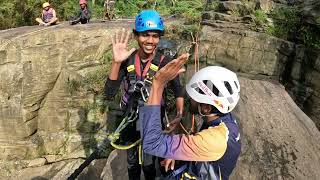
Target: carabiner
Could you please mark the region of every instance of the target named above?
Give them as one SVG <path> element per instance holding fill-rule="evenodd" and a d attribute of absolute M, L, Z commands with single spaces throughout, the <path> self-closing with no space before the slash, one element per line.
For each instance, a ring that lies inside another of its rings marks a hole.
<path fill-rule="evenodd" d="M 144 102 L 147 102 L 148 96 L 149 98 L 149 93 L 145 86 L 141 88 L 140 91 L 142 98 Z"/>

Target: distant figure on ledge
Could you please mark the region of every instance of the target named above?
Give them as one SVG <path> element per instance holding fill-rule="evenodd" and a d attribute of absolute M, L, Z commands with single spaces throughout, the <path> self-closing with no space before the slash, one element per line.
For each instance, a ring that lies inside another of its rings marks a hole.
<path fill-rule="evenodd" d="M 57 24 L 58 20 L 58 18 L 56 16 L 56 12 L 51 6 L 49 3 L 50 2 L 46 2 L 42 4 L 43 8 L 43 9 L 41 18 L 36 18 L 36 20 L 39 24 L 41 26 L 48 26 Z"/>
<path fill-rule="evenodd" d="M 77 23 L 85 24 L 89 22 L 91 17 L 91 12 L 88 7 L 86 0 L 80 0 L 79 2 L 80 8 L 75 17 L 72 17 L 70 23 L 72 25 L 79 24 Z"/>
<path fill-rule="evenodd" d="M 115 18 L 114 9 L 114 8 L 116 1 L 114 0 L 105 0 L 104 5 L 104 17 L 102 18 L 106 19 L 106 17 L 109 21 Z"/>

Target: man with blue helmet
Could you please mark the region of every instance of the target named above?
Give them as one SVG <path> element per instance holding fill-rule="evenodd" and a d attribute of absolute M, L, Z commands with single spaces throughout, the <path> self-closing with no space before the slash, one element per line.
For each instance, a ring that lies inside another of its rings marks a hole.
<path fill-rule="evenodd" d="M 114 97 L 122 82 L 124 92 L 120 105 L 124 112 L 124 116 L 128 115 L 134 110 L 138 116 L 139 109 L 146 102 L 152 82 L 153 77 L 157 71 L 171 61 L 171 57 L 168 57 L 160 53 L 157 48 L 161 37 L 164 33 L 164 22 L 160 15 L 155 10 L 144 10 L 136 16 L 135 27 L 133 31 L 134 36 L 139 46 L 139 50 L 132 49 L 128 51 L 127 46 L 131 32 L 125 32 L 124 28 L 122 32 L 118 32 L 113 39 L 113 59 L 110 73 L 105 85 L 105 95 L 108 100 Z M 139 152 L 138 147 L 134 147 L 127 150 L 128 171 L 129 179 L 140 180 L 141 166 L 139 163 Z M 179 76 L 170 81 L 169 86 L 173 91 L 176 98 L 176 102 L 177 116 L 180 116 L 183 111 L 184 91 L 180 83 Z M 142 154 L 142 167 L 146 180 L 150 180 L 155 179 L 156 174 L 155 165 L 155 157 L 147 154 Z M 133 142 L 140 138 L 139 127 L 141 127 L 134 122 L 121 133 L 127 136 L 125 141 Z M 164 108 L 165 104 L 162 98 L 162 118 L 164 115 Z"/>

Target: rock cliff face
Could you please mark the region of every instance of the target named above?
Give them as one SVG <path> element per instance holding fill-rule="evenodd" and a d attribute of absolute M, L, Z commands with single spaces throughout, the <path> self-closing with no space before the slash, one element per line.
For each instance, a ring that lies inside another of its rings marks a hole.
<path fill-rule="evenodd" d="M 304 1 L 304 5 L 303 12 L 305 21 L 311 24 L 318 25 L 320 25 L 320 2 L 316 0 L 306 0 Z"/>
<path fill-rule="evenodd" d="M 311 119 L 306 116 L 297 106 L 285 90 L 284 87 L 277 82 L 268 80 L 254 80 L 254 78 L 246 76 L 240 78 L 241 90 L 241 99 L 237 107 L 234 112 L 241 128 L 241 134 L 242 152 L 237 165 L 230 179 L 232 180 L 263 179 L 306 179 L 315 180 L 319 178 L 320 157 L 319 153 L 320 149 L 320 133 L 315 126 Z M 124 152 L 112 152 L 103 171 L 99 162 L 92 164 L 82 175 L 82 177 L 88 177 L 87 173 L 93 173 L 91 179 L 99 179 L 127 180 L 126 171 L 126 160 Z M 13 179 L 30 179 L 36 176 L 48 179 L 66 179 L 79 165 L 80 161 L 66 161 L 40 167 L 36 167 L 23 170 L 18 174 L 13 176 Z"/>
<path fill-rule="evenodd" d="M 116 29 L 117 23 L 112 27 L 101 24 L 93 24 L 86 26 L 71 27 L 62 25 L 48 28 L 26 27 L 1 32 L 0 43 L 0 143 L 1 153 L 0 157 L 1 161 L 29 160 L 39 157 L 46 158 L 45 162 L 56 161 L 64 158 L 83 157 L 89 153 L 90 147 L 94 147 L 95 140 L 105 123 L 102 118 L 96 118 L 86 107 L 96 100 L 95 94 L 88 91 L 82 93 L 72 94 L 70 88 L 77 88 L 76 80 L 82 79 L 94 71 L 104 66 L 104 55 L 110 48 L 110 38 Z M 127 27 L 123 23 L 120 27 Z"/>
<path fill-rule="evenodd" d="M 97 92 L 104 85 L 100 83 L 106 77 L 110 56 L 111 42 L 110 38 L 119 27 L 129 28 L 128 23 L 115 22 L 106 24 L 96 23 L 78 26 L 61 25 L 47 28 L 25 27 L 0 32 L 0 153 L 0 179 L 6 179 L 10 176 L 17 179 L 45 178 L 50 179 L 65 179 L 80 164 L 81 160 L 70 160 L 88 155 L 104 135 L 105 122 L 104 113 L 99 107 L 101 98 Z M 250 12 L 256 8 L 269 12 L 275 4 L 302 3 L 301 1 L 273 0 L 275 1 L 261 0 L 247 4 L 243 1 L 220 1 L 217 9 L 204 12 L 200 41 L 200 56 L 201 66 L 212 65 L 222 65 L 237 72 L 241 77 L 241 100 L 235 112 L 242 130 L 242 153 L 235 171 L 231 179 L 316 179 L 319 175 L 320 159 L 319 132 L 310 117 L 320 126 L 320 54 L 318 50 L 311 50 L 299 45 L 261 33 L 251 31 L 252 26 L 248 22 Z M 122 154 L 117 162 L 104 166 L 105 161 L 98 161 L 81 176 L 86 180 L 91 173 L 93 179 L 110 179 L 111 175 L 115 179 L 125 179 L 125 177 L 111 174 L 126 166 Z M 296 102 L 309 116 L 305 115 L 291 99 L 279 81 L 283 83 L 291 96 Z M 318 19 L 317 13 L 312 13 L 312 19 Z M 306 6 L 318 2 L 310 0 Z M 190 63 L 187 68 L 194 69 Z M 187 71 L 188 77 L 193 72 Z M 320 10 L 309 7 L 315 11 Z M 22 171 L 13 172 L 14 169 Z"/>
<path fill-rule="evenodd" d="M 249 29 L 255 29 L 251 23 L 252 17 L 247 16 L 253 9 L 243 1 L 221 1 L 219 7 L 223 4 L 233 3 L 237 2 L 243 5 L 248 13 L 236 13 L 245 11 L 240 8 L 236 10 L 228 10 L 217 8 L 203 13 L 203 24 L 200 49 L 201 59 L 205 65 L 210 65 L 219 64 L 228 67 L 235 71 L 260 76 L 260 75 L 274 78 L 283 83 L 290 94 L 301 109 L 310 116 L 320 130 L 320 107 L 318 102 L 320 102 L 319 89 L 320 89 L 319 68 L 320 60 L 319 56 L 320 52 L 319 49 L 309 49 L 302 45 L 297 44 L 279 39 L 263 33 L 259 33 Z M 298 4 L 302 6 L 304 10 L 307 22 L 314 23 L 320 18 L 319 14 L 318 1 L 314 1 L 310 0 L 303 3 L 299 1 L 288 1 L 286 2 L 268 1 L 269 3 Z M 307 20 L 312 18 L 312 21 Z"/>

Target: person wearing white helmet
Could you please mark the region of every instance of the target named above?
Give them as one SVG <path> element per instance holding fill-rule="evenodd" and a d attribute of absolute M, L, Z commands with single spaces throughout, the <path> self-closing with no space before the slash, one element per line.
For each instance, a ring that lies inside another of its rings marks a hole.
<path fill-rule="evenodd" d="M 214 179 L 228 179 L 234 168 L 241 151 L 239 128 L 234 116 L 230 113 L 235 107 L 239 100 L 240 95 L 240 85 L 236 74 L 226 68 L 215 66 L 210 66 L 202 69 L 193 76 L 186 86 L 187 93 L 197 106 L 199 114 L 203 117 L 203 124 L 199 132 L 193 135 L 168 135 L 163 133 L 161 129 L 160 116 L 160 108 L 161 96 L 166 83 L 180 73 L 184 71 L 182 68 L 188 57 L 184 55 L 169 63 L 165 67 L 158 71 L 154 78 L 149 99 L 148 104 L 140 109 L 140 114 L 142 145 L 144 152 L 160 157 L 167 158 L 166 163 L 166 169 L 170 168 L 172 171 L 171 178 L 176 179 Z M 184 165 L 174 170 L 174 160 L 180 160 L 187 161 Z"/>
<path fill-rule="evenodd" d="M 52 8 L 49 2 L 45 2 L 44 4 L 43 2 L 42 8 L 43 6 L 42 14 L 41 18 L 36 18 L 36 21 L 40 24 L 38 25 L 42 26 L 40 25 L 45 26 L 55 25 L 58 21 L 58 19 L 56 15 L 56 11 Z"/>

